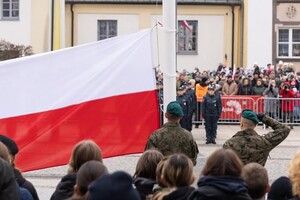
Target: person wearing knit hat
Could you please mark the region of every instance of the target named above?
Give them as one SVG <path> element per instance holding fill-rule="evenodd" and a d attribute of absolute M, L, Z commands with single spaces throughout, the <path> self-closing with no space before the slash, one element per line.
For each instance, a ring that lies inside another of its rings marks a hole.
<path fill-rule="evenodd" d="M 131 176 L 125 172 L 121 171 L 118 171 L 111 174 L 104 175 L 93 182 L 89 187 L 89 192 L 88 199 L 91 200 L 140 200 L 139 194 L 138 193 L 133 187 L 133 180 Z"/>
<path fill-rule="evenodd" d="M 292 184 L 289 178 L 284 176 L 281 176 L 273 182 L 268 193 L 268 195 L 267 199 L 270 200 L 285 200 L 292 199 L 293 197 L 292 188 Z"/>
<path fill-rule="evenodd" d="M 173 101 L 168 104 L 167 108 L 167 112 L 165 114 L 166 119 L 167 117 L 167 122 L 159 129 L 153 132 L 149 137 L 145 147 L 145 151 L 149 149 L 156 149 L 160 151 L 164 156 L 168 156 L 175 153 L 181 153 L 187 155 L 192 161 L 195 166 L 197 162 L 197 156 L 199 152 L 197 144 L 191 133 L 187 130 L 181 127 L 179 122 L 181 118 L 182 118 L 184 114 L 181 107 L 177 101 Z"/>
<path fill-rule="evenodd" d="M 265 166 L 269 153 L 273 149 L 283 141 L 290 133 L 290 129 L 285 125 L 268 116 L 263 113 L 259 113 L 257 114 L 253 111 L 249 109 L 242 110 L 240 123 L 241 131 L 238 131 L 233 137 L 229 139 L 223 144 L 223 148 L 230 149 L 234 150 L 245 165 L 252 162 L 255 162 Z M 263 135 L 260 135 L 254 130 L 259 121 L 268 126 L 272 127 L 273 131 Z"/>

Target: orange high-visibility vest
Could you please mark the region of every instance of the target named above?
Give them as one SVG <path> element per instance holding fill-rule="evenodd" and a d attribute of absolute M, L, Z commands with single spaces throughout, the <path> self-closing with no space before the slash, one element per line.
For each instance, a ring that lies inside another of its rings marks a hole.
<path fill-rule="evenodd" d="M 197 102 L 201 102 L 203 101 L 203 97 L 206 95 L 208 88 L 208 86 L 202 86 L 198 83 L 197 85 L 196 83 L 196 88 L 195 90 L 197 98 Z"/>

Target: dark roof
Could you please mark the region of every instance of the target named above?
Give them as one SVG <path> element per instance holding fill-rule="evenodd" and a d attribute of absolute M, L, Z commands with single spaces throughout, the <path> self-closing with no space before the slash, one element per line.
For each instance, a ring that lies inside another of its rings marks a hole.
<path fill-rule="evenodd" d="M 98 3 L 99 4 L 158 4 L 156 3 L 161 4 L 162 2 L 162 0 L 65 0 L 66 3 L 74 3 L 89 4 L 93 3 L 94 4 Z M 194 5 L 200 4 L 205 5 L 240 5 L 242 4 L 242 0 L 177 0 L 177 4 Z"/>

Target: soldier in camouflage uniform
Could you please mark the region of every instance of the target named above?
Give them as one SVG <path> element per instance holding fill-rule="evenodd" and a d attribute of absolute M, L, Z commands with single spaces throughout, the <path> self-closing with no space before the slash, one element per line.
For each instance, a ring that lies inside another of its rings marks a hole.
<path fill-rule="evenodd" d="M 152 149 L 157 149 L 165 156 L 171 155 L 175 153 L 182 153 L 189 157 L 193 162 L 195 166 L 197 161 L 198 148 L 196 143 L 191 133 L 185 129 L 182 128 L 179 123 L 180 120 L 183 116 L 183 112 L 181 106 L 175 101 L 168 103 L 167 110 L 165 116 L 169 121 L 163 125 L 163 127 L 153 132 L 150 136 L 146 145 L 145 150 Z"/>
<path fill-rule="evenodd" d="M 290 129 L 286 126 L 280 123 L 272 118 L 261 113 L 257 114 L 250 110 L 246 109 L 242 111 L 241 124 L 241 131 L 237 132 L 232 138 L 228 140 L 224 143 L 223 148 L 229 148 L 234 150 L 237 154 L 244 164 L 255 162 L 260 164 L 264 166 L 270 151 L 278 145 L 289 135 Z M 266 125 L 272 127 L 273 131 L 261 136 L 254 129 L 259 122 L 259 120 Z"/>

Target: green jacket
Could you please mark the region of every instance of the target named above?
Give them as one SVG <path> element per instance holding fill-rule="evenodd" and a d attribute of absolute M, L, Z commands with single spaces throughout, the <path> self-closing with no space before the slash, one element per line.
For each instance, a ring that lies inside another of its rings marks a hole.
<path fill-rule="evenodd" d="M 263 96 L 263 92 L 264 92 L 266 88 L 262 85 L 260 86 L 254 86 L 253 89 L 253 95 L 258 95 Z"/>
<path fill-rule="evenodd" d="M 163 125 L 163 127 L 153 132 L 148 139 L 148 141 L 146 145 L 145 150 L 152 149 L 156 149 L 160 151 L 164 156 L 166 156 L 177 153 L 182 153 L 189 157 L 193 162 L 194 166 L 197 163 L 198 147 L 191 133 L 185 129 L 182 128 L 178 122 L 168 122 Z"/>
<path fill-rule="evenodd" d="M 270 151 L 278 145 L 289 135 L 290 129 L 286 126 L 271 118 L 266 115 L 262 120 L 263 123 L 267 125 L 272 127 L 273 131 L 261 136 L 262 135 L 258 135 L 256 131 L 252 129 L 249 129 L 242 131 L 237 132 L 235 135 L 224 143 L 223 148 L 233 149 L 237 154 L 243 163 L 246 164 L 251 162 L 255 162 L 260 164 L 264 166 L 268 157 Z"/>

